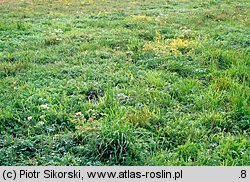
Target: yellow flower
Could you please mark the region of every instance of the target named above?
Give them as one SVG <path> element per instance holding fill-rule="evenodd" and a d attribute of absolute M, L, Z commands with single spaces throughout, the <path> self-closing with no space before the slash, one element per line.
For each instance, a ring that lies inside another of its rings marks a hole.
<path fill-rule="evenodd" d="M 132 20 L 131 18 L 131 20 L 134 22 L 151 22 L 152 20 L 152 18 L 148 16 L 144 15 L 131 15 Z"/>
<path fill-rule="evenodd" d="M 178 39 L 174 39 L 170 44 L 170 48 L 173 53 L 173 54 L 177 56 L 179 54 L 186 53 L 190 51 L 195 47 L 196 43 L 194 40 L 186 40 L 182 38 L 176 38 Z"/>
<path fill-rule="evenodd" d="M 154 46 L 150 44 L 146 44 L 143 46 L 143 50 L 148 51 L 154 50 Z"/>

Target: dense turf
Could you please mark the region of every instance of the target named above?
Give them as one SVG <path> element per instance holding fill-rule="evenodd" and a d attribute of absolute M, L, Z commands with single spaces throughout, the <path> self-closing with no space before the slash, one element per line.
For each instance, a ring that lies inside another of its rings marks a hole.
<path fill-rule="evenodd" d="M 249 135 L 250 131 L 250 48 L 249 0 L 141 0 L 137 1 L 127 0 L 48 0 L 18 1 L 0 1 L 0 164 L 1 165 L 250 165 Z"/>

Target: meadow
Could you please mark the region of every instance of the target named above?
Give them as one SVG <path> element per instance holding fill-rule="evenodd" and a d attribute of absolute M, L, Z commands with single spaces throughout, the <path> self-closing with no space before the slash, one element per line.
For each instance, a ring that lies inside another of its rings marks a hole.
<path fill-rule="evenodd" d="M 241 166 L 250 165 L 250 22 L 250 2 L 245 0 L 106 0 L 1 0 L 0 6 L 0 165 L 123 165 L 232 166 Z"/>

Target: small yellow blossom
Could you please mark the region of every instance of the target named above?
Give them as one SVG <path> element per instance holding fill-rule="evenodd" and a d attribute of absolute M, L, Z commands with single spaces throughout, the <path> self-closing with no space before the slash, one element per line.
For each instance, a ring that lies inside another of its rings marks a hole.
<path fill-rule="evenodd" d="M 152 20 L 152 18 L 148 16 L 144 15 L 131 15 L 131 18 L 132 22 L 151 22 Z"/>

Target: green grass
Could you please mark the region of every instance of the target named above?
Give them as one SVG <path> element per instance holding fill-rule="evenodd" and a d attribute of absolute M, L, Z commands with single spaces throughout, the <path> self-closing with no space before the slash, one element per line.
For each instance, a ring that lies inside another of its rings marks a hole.
<path fill-rule="evenodd" d="M 94 0 L 66 0 L 52 1 L 48 0 L 24 1 L 13 1 L 0 2 L 0 165 L 188 165 L 235 166 L 250 165 L 250 142 L 249 137 L 250 129 L 250 20 L 250 3 L 246 0 L 235 1 L 231 0 L 141 0 L 137 1 L 127 0 Z"/>

